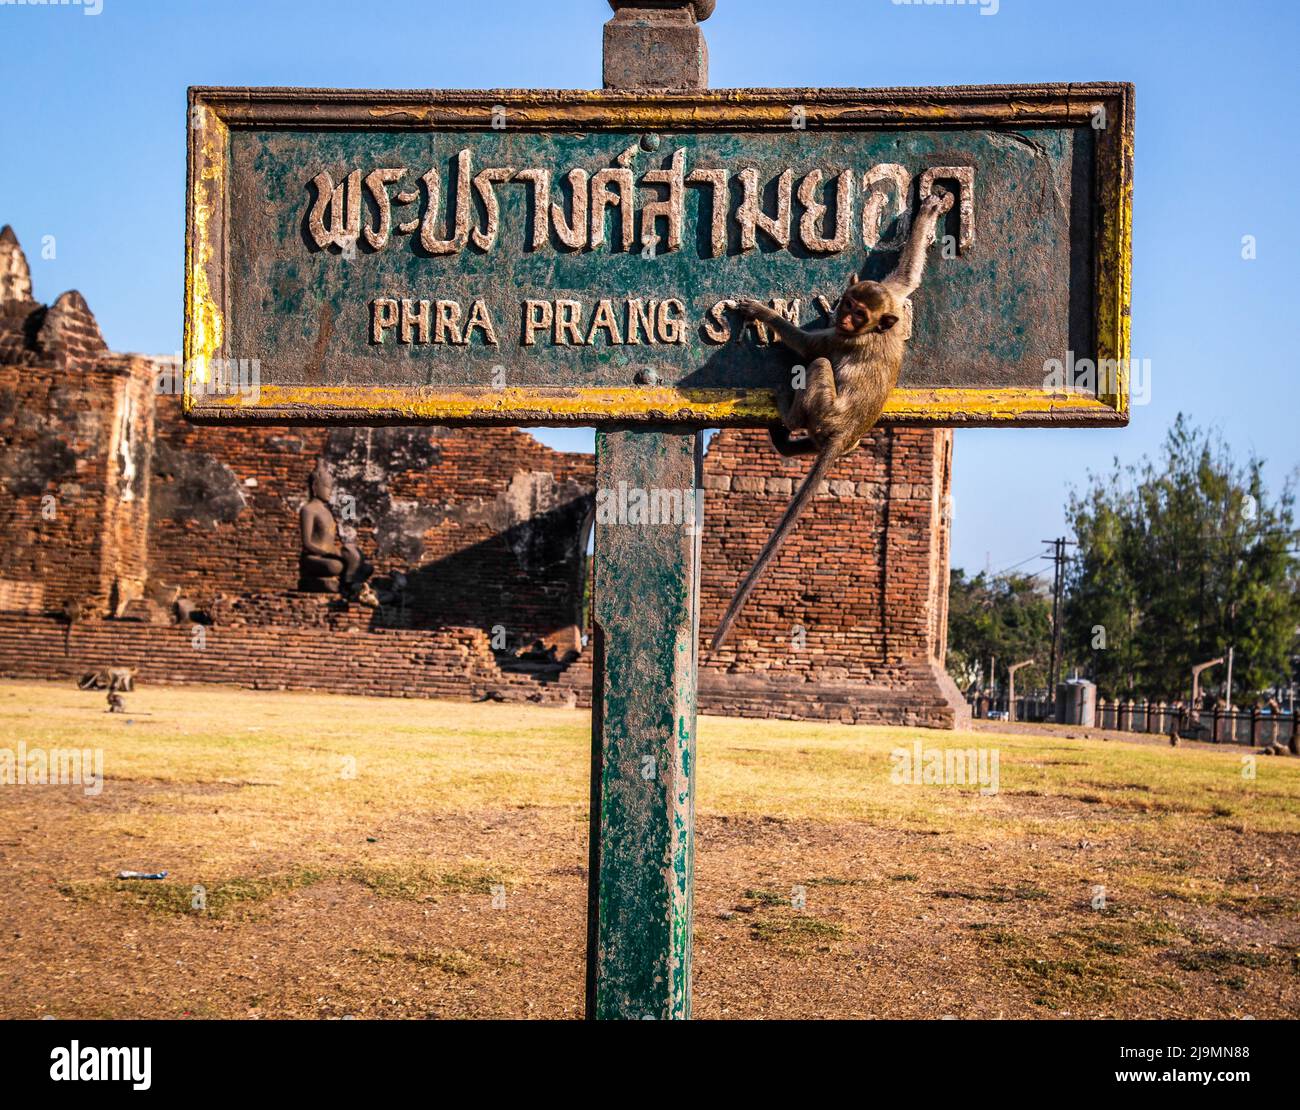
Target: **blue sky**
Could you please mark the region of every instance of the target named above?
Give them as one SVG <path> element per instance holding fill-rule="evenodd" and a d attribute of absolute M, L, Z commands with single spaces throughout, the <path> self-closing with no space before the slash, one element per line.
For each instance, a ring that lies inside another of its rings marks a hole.
<path fill-rule="evenodd" d="M 1000 0 L 993 16 L 975 6 L 903 5 L 886 0 L 723 0 L 707 25 L 713 86 L 876 86 L 1128 79 L 1137 85 L 1133 356 L 1152 360 L 1151 399 L 1124 430 L 972 430 L 957 433 L 955 468 L 953 566 L 998 570 L 1034 556 L 1042 537 L 1061 534 L 1067 486 L 1155 450 L 1178 410 L 1219 428 L 1238 452 L 1263 455 L 1274 487 L 1300 462 L 1295 353 L 1300 235 L 1293 190 L 1300 179 L 1295 113 L 1299 90 L 1300 6 L 1286 0 L 1087 0 Z M 604 0 L 390 0 L 382 5 L 345 0 L 101 0 L 102 12 L 0 3 L 0 222 L 12 224 L 30 255 L 38 300 L 75 287 L 85 294 L 114 350 L 177 351 L 181 335 L 185 88 L 190 84 L 374 87 L 598 87 L 602 23 L 610 12 Z M 589 448 L 589 430 L 539 432 L 556 447 Z M 1244 235 L 1257 239 L 1257 259 L 1241 258 Z M 41 258 L 44 237 L 53 235 L 54 259 Z"/>

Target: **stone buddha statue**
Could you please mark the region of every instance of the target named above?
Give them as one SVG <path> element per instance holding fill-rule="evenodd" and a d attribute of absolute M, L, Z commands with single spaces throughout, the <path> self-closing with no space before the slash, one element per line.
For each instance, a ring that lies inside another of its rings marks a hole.
<path fill-rule="evenodd" d="M 298 589 L 307 592 L 321 592 L 341 595 L 368 605 L 377 605 L 379 601 L 366 581 L 374 568 L 364 561 L 358 548 L 352 543 L 341 543 L 336 519 L 330 503 L 334 490 L 332 474 L 323 461 L 319 460 L 308 479 L 309 500 L 302 505 L 299 514 L 301 541 Z"/>

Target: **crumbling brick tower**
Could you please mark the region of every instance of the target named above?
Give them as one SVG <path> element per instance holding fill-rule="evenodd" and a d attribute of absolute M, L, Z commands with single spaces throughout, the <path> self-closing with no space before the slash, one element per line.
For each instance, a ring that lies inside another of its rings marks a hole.
<path fill-rule="evenodd" d="M 945 670 L 952 434 L 949 430 L 877 429 L 859 449 L 841 461 L 752 595 L 727 644 L 701 672 L 701 701 L 713 711 L 749 715 L 954 727 L 968 719 L 967 705 Z M 812 463 L 776 455 L 763 432 L 728 431 L 717 436 L 706 457 L 705 480 L 710 513 L 703 537 L 702 632 L 707 638 Z"/>
<path fill-rule="evenodd" d="M 33 302 L 29 267 L 12 229 L 7 226 L 0 230 L 0 520 L 4 520 L 4 538 L 0 546 L 0 609 L 33 612 L 56 610 L 87 618 L 118 613 L 129 600 L 140 595 L 147 576 L 148 448 L 153 432 L 152 390 L 147 359 L 110 353 L 81 293 L 69 290 L 48 307 Z"/>

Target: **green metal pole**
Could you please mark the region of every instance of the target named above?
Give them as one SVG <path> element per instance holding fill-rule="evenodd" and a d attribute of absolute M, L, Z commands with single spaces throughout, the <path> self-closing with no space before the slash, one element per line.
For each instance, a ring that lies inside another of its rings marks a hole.
<path fill-rule="evenodd" d="M 656 428 L 598 431 L 596 445 L 597 512 L 593 588 L 593 743 L 587 987 L 587 1015 L 596 1018 L 689 1018 L 694 834 L 694 784 L 700 528 L 702 443 L 699 433 Z M 643 510 L 660 509 L 647 523 Z M 667 507 L 670 520 L 654 521 Z"/>
<path fill-rule="evenodd" d="M 593 585 L 593 721 L 586 1013 L 596 1019 L 684 1019 L 690 1016 L 694 834 L 694 786 L 700 530 L 702 523 L 702 437 L 691 428 L 642 426 L 598 430 L 596 442 L 597 504 Z M 606 88 L 706 88 L 708 50 L 698 23 L 712 14 L 714 0 L 609 0 L 615 16 L 604 26 L 604 83 Z"/>

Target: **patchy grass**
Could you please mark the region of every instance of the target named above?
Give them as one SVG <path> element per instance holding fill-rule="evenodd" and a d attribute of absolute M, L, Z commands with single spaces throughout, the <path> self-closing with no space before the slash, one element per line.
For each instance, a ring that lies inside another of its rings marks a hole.
<path fill-rule="evenodd" d="M 1193 971 L 1215 970 L 1221 971 L 1231 967 L 1250 968 L 1262 968 L 1271 966 L 1278 961 L 1268 953 L 1225 949 L 1211 949 L 1211 950 L 1180 953 L 1175 956 L 1175 963 L 1184 970 Z"/>
<path fill-rule="evenodd" d="M 478 962 L 471 953 L 458 948 L 426 947 L 412 950 L 374 949 L 359 949 L 359 955 L 382 961 L 398 961 L 424 968 L 436 970 L 467 979 L 475 972 Z"/>
<path fill-rule="evenodd" d="M 750 937 L 756 941 L 774 944 L 788 951 L 805 951 L 811 948 L 825 947 L 828 943 L 845 937 L 845 930 L 840 924 L 800 914 L 793 916 L 756 920 L 750 926 Z"/>
<path fill-rule="evenodd" d="M 381 897 L 417 901 L 435 901 L 439 892 L 492 894 L 498 883 L 508 891 L 515 880 L 508 869 L 487 864 L 471 863 L 443 873 L 412 862 L 382 867 L 357 867 L 327 871 L 303 867 L 282 874 L 222 879 L 207 885 L 171 881 L 95 880 L 62 883 L 58 890 L 67 897 L 87 901 L 101 901 L 110 897 L 130 901 L 153 912 L 165 914 L 201 913 L 214 918 L 228 917 L 234 912 L 327 880 L 354 881 Z"/>
<path fill-rule="evenodd" d="M 413 809 L 434 802 L 440 811 L 468 813 L 499 806 L 583 806 L 587 791 L 589 719 L 586 712 L 490 703 L 466 704 L 202 688 L 145 688 L 129 696 L 126 715 L 106 715 L 97 699 L 63 684 L 0 683 L 0 728 L 32 747 L 101 747 L 108 783 L 221 787 L 239 803 L 221 807 L 229 834 L 254 829 L 265 848 L 301 844 L 303 827 L 346 822 L 363 837 L 376 810 Z M 1253 781 L 1242 776 L 1241 750 L 1168 749 L 1146 744 L 985 733 L 963 735 L 806 722 L 750 721 L 704 717 L 700 727 L 699 812 L 801 819 L 879 820 L 964 838 L 1019 837 L 1043 824 L 1014 803 L 1016 795 L 1084 802 L 1091 808 L 1151 814 L 1172 830 L 1211 818 L 1244 821 L 1256 832 L 1300 831 L 1300 760 L 1258 760 Z M 996 747 L 1000 753 L 1000 794 L 985 797 L 974 787 L 922 787 L 891 782 L 890 751 L 919 739 L 930 748 Z M 157 823 L 171 836 L 204 812 L 196 806 L 183 813 L 145 812 L 122 826 Z M 294 812 L 295 822 L 265 819 Z"/>
<path fill-rule="evenodd" d="M 103 748 L 106 785 L 94 798 L 73 787 L 0 788 L 0 983 L 0 1016 L 575 1016 L 580 1013 L 586 917 L 588 714 L 558 709 L 190 688 L 137 690 L 123 716 L 102 713 L 102 700 L 63 684 L 0 682 L 0 746 Z M 704 717 L 699 738 L 695 1012 L 702 1016 L 1033 1016 L 1048 1008 L 1078 1016 L 1298 1016 L 1300 992 L 1300 759 L 1260 759 L 1249 778 L 1239 748 L 1204 749 L 1026 734 L 1011 736 Z M 893 783 L 891 751 L 918 741 L 928 748 L 996 748 L 1001 791 Z M 115 880 L 119 869 L 169 871 L 165 882 Z M 806 887 L 805 909 L 790 905 L 794 887 Z M 205 912 L 193 910 L 194 886 L 204 887 Z M 1217 953 L 1247 953 L 1254 965 Z"/>
<path fill-rule="evenodd" d="M 1258 884 L 1240 884 L 1227 880 L 1216 882 L 1192 877 L 1185 883 L 1176 886 L 1156 884 L 1152 889 L 1157 897 L 1208 907 L 1227 907 L 1255 915 L 1285 915 L 1293 917 L 1300 913 L 1300 900 L 1288 894 L 1262 893 L 1256 888 Z"/>
<path fill-rule="evenodd" d="M 971 890 L 956 890 L 940 889 L 933 892 L 934 897 L 940 899 L 960 899 L 1000 903 L 1019 901 L 1036 901 L 1050 898 L 1048 892 L 1035 887 L 1024 885 L 1011 888 L 998 885 L 987 891 Z"/>
<path fill-rule="evenodd" d="M 481 863 L 473 862 L 444 873 L 441 877 L 441 882 L 447 889 L 464 893 L 492 894 L 494 887 L 501 886 L 508 888 L 514 881 L 503 868 Z"/>
<path fill-rule="evenodd" d="M 96 880 L 60 884 L 60 892 L 69 897 L 91 902 L 112 899 L 129 901 L 154 913 L 167 915 L 200 913 L 213 918 L 225 918 L 273 898 L 316 884 L 325 877 L 322 872 L 308 868 L 299 868 L 286 873 L 261 876 L 239 876 L 217 881 L 209 885 L 160 880 Z"/>
<path fill-rule="evenodd" d="M 1031 986 L 1036 1004 L 1057 1010 L 1084 1003 L 1108 1000 L 1114 996 L 1121 973 L 1120 966 L 1113 962 L 1087 955 L 1060 958 L 1020 957 L 1008 961 L 1007 966 Z"/>
<path fill-rule="evenodd" d="M 436 900 L 437 893 L 444 891 L 490 895 L 498 885 L 508 890 L 517 884 L 517 877 L 510 867 L 483 861 L 471 861 L 450 870 L 443 871 L 418 863 L 399 861 L 389 865 L 357 867 L 346 872 L 346 877 L 354 879 L 381 896 L 416 901 Z"/>
<path fill-rule="evenodd" d="M 743 892 L 743 899 L 765 906 L 775 906 L 789 904 L 791 900 L 789 895 L 773 891 L 748 889 Z"/>
<path fill-rule="evenodd" d="M 350 877 L 381 897 L 421 901 L 434 900 L 438 891 L 442 889 L 441 875 L 434 870 L 417 863 L 400 863 L 392 866 L 378 867 L 355 867 L 350 872 Z"/>

